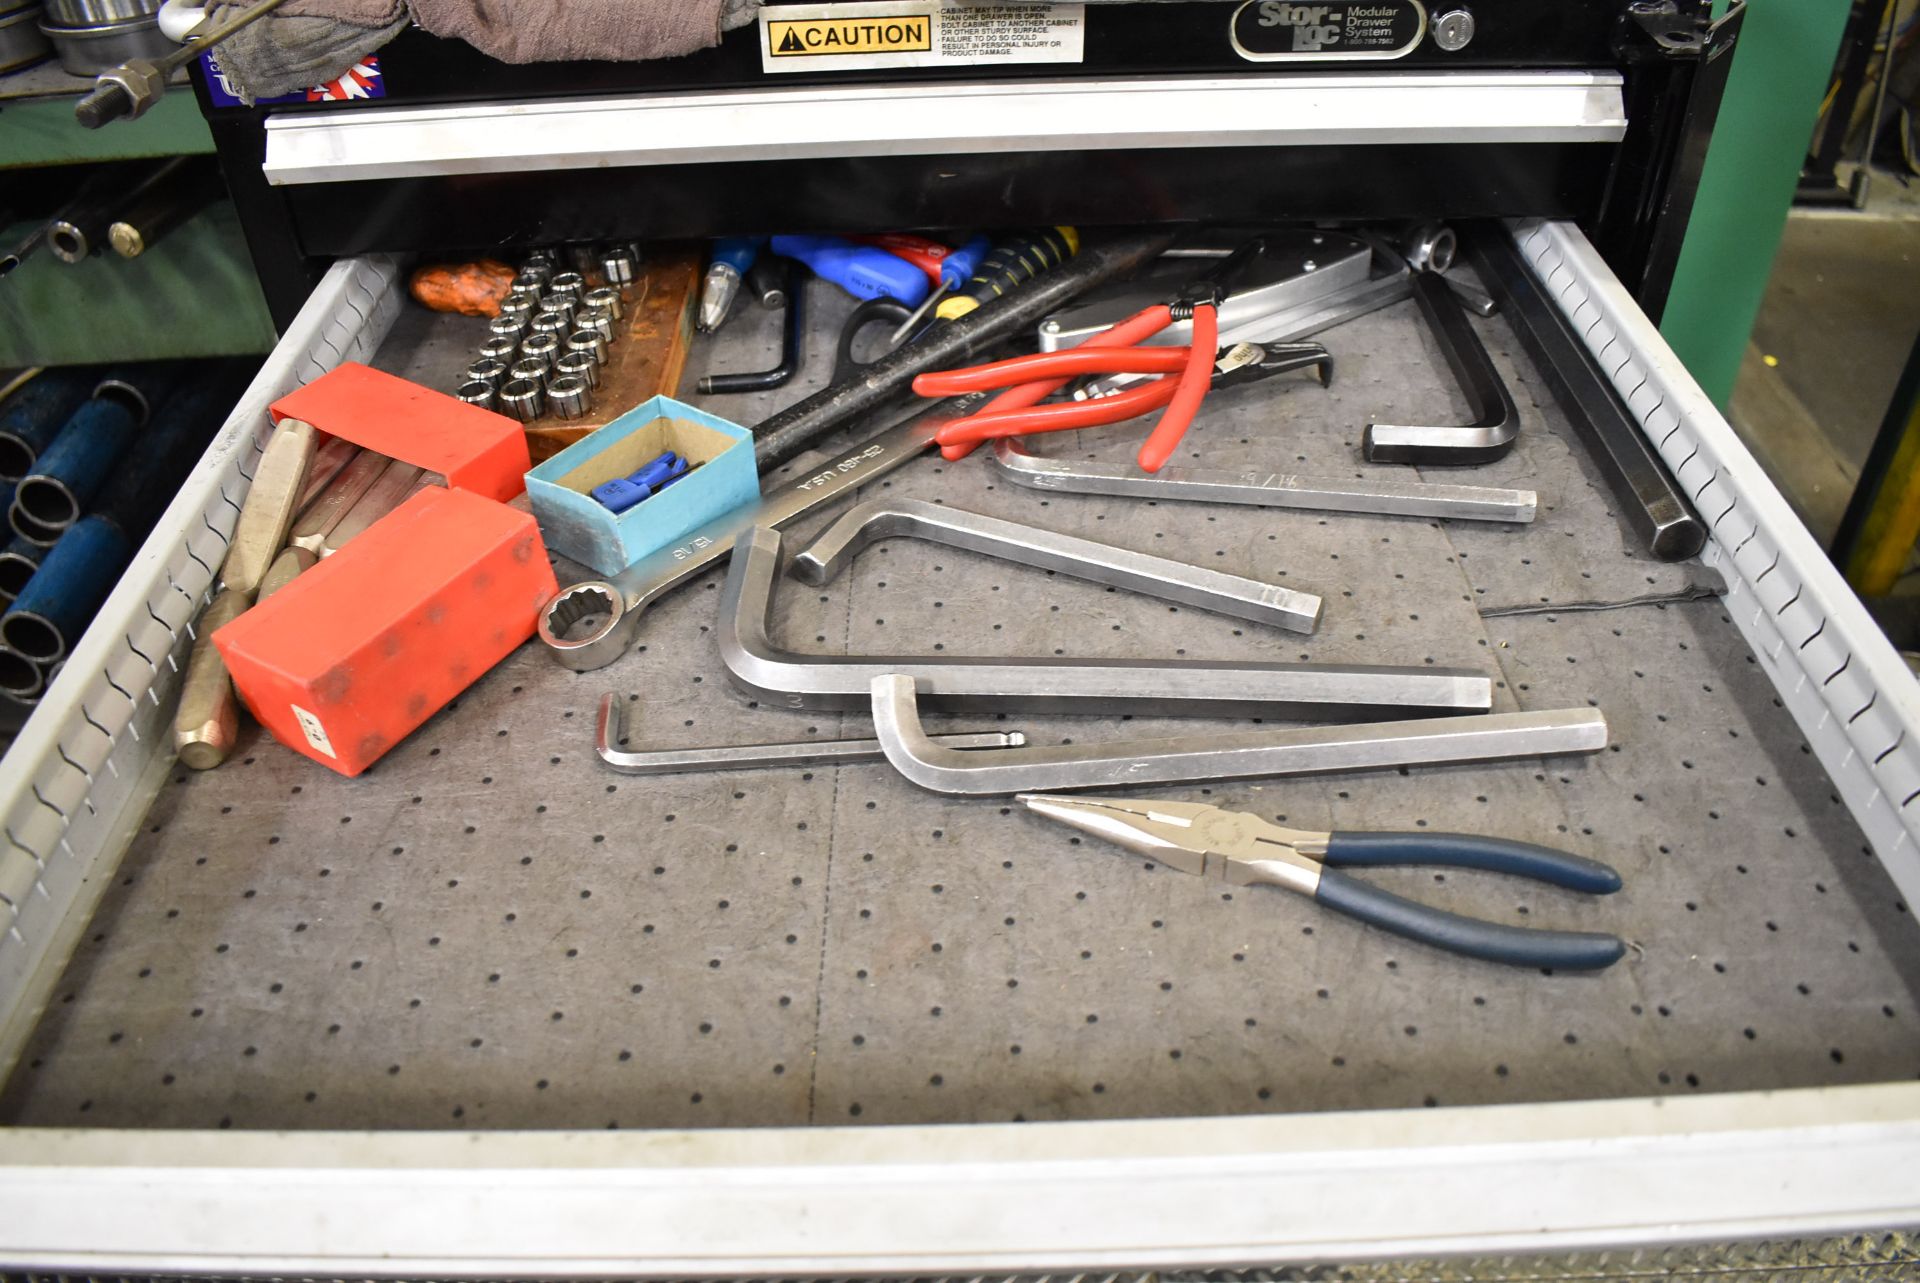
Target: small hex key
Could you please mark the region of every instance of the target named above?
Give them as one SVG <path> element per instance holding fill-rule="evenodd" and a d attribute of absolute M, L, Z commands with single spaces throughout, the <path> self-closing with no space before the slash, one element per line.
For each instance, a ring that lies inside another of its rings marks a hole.
<path fill-rule="evenodd" d="M 649 776 L 712 770 L 754 769 L 793 766 L 846 765 L 886 761 L 878 739 L 854 739 L 681 749 L 631 750 L 616 748 L 625 730 L 624 707 L 613 692 L 602 696 L 596 721 L 595 746 L 598 756 L 607 767 L 622 774 Z M 1026 745 L 1026 736 L 1020 731 L 941 734 L 929 738 L 945 749 L 965 750 L 1020 747 Z"/>

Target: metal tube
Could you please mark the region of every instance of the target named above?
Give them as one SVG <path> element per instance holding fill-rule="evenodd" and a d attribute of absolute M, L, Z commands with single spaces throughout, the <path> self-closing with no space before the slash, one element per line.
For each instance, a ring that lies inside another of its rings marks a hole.
<path fill-rule="evenodd" d="M 1225 503 L 1297 510 L 1520 523 L 1533 522 L 1538 507 L 1535 491 L 1359 478 L 1318 478 L 1251 470 L 1167 467 L 1154 474 L 1141 473 L 1136 466 L 1041 457 L 1030 453 L 1020 438 L 1003 438 L 993 442 L 992 462 L 1011 483 L 1046 492 L 1106 495 L 1161 501 Z"/>
<path fill-rule="evenodd" d="M 21 508 L 17 496 L 8 511 L 8 522 L 16 537 L 44 549 L 52 547 L 61 534 L 60 529 L 47 526 L 35 520 Z"/>
<path fill-rule="evenodd" d="M 763 473 L 812 446 L 856 416 L 872 411 L 908 390 L 914 376 L 925 371 L 961 365 L 992 344 L 1035 323 L 1059 307 L 1100 284 L 1141 267 L 1172 244 L 1172 234 L 1155 232 L 1124 236 L 1083 250 L 1078 256 L 960 318 L 937 326 L 923 340 L 903 347 L 862 368 L 856 377 L 834 384 L 763 421 L 754 428 L 756 460 Z"/>
<path fill-rule="evenodd" d="M 757 769 L 787 766 L 846 765 L 881 762 L 886 759 L 877 739 L 855 739 L 663 750 L 628 750 L 615 747 L 624 733 L 624 710 L 614 694 L 603 694 L 596 722 L 596 751 L 603 763 L 616 772 L 633 775 L 661 775 L 722 769 Z M 1020 731 L 946 734 L 930 737 L 944 748 L 960 750 L 1024 746 L 1027 738 Z"/>
<path fill-rule="evenodd" d="M 238 394 L 240 379 L 238 368 L 232 366 L 177 390 L 160 402 L 152 421 L 137 435 L 119 467 L 96 496 L 92 511 L 117 525 L 134 547 L 143 540 L 206 449 Z"/>
<path fill-rule="evenodd" d="M 846 512 L 794 559 L 793 574 L 807 584 L 828 583 L 864 549 L 885 539 L 903 537 L 923 540 L 1300 633 L 1313 633 L 1323 608 L 1322 598 L 1215 570 L 921 500 L 873 500 Z"/>
<path fill-rule="evenodd" d="M 195 164 L 184 161 L 157 175 L 144 189 L 133 192 L 116 207 L 115 219 L 107 229 L 107 240 L 117 255 L 129 259 L 139 256 L 214 200 L 221 188 L 212 163 Z"/>
<path fill-rule="evenodd" d="M 1178 659 L 1088 660 L 1055 657 L 867 656 L 798 654 L 781 650 L 771 639 L 769 623 L 780 556 L 780 534 L 762 527 L 739 537 L 719 602 L 715 639 L 735 686 L 777 707 L 835 710 L 865 709 L 874 677 L 900 672 L 918 678 L 929 700 L 944 710 L 1294 717 L 1327 720 L 1481 712 L 1491 707 L 1492 681 L 1486 674 L 1461 669 L 1208 661 Z"/>
<path fill-rule="evenodd" d="M 0 405 L 0 480 L 18 480 L 30 472 L 41 453 L 51 444 L 64 424 L 89 397 L 97 375 L 81 369 L 46 370 L 30 380 Z"/>
<path fill-rule="evenodd" d="M 1549 754 L 1598 752 L 1609 742 L 1605 716 L 1593 708 L 1499 714 L 1420 722 L 1392 722 L 1187 736 L 1096 745 L 1056 745 L 954 753 L 931 741 L 920 724 L 914 677 L 884 673 L 871 679 L 870 700 L 877 733 L 888 761 L 910 782 L 937 793 L 971 796 L 1140 786 L 1537 757 Z"/>
<path fill-rule="evenodd" d="M 133 442 L 139 423 L 134 410 L 119 398 L 95 397 L 76 410 L 30 472 L 20 481 L 15 503 L 22 512 L 45 527 L 60 530 L 76 522 Z"/>
<path fill-rule="evenodd" d="M 17 535 L 0 554 L 0 599 L 10 602 L 16 598 L 37 571 L 48 550 Z"/>
<path fill-rule="evenodd" d="M 79 638 L 131 558 L 133 547 L 125 533 L 112 522 L 95 513 L 68 527 L 43 559 L 40 567 L 0 619 L 0 641 L 38 663 L 48 663 L 63 657 Z"/>
<path fill-rule="evenodd" d="M 8 646 L 0 645 L 0 691 L 22 702 L 34 703 L 43 692 L 45 684 L 45 671 L 42 666 Z"/>

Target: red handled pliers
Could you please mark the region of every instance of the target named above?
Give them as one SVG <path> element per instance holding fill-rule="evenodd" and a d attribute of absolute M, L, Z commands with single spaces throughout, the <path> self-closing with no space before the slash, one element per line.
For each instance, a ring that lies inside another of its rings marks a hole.
<path fill-rule="evenodd" d="M 962 458 L 987 439 L 1119 422 L 1165 407 L 1136 458 L 1143 470 L 1155 473 L 1171 456 L 1193 420 L 1213 380 L 1218 334 L 1218 308 L 1228 295 L 1230 278 L 1265 249 L 1262 239 L 1251 240 L 1187 286 L 1172 303 L 1150 306 L 1069 351 L 1024 357 L 967 369 L 919 374 L 913 384 L 916 393 L 933 398 L 1005 386 L 1006 390 L 977 413 L 948 425 L 935 436 L 947 460 Z M 1166 377 L 1093 401 L 1032 408 L 1079 375 L 1094 373 L 1152 373 Z M 1192 340 L 1188 347 L 1139 347 L 1176 320 L 1192 321 Z"/>

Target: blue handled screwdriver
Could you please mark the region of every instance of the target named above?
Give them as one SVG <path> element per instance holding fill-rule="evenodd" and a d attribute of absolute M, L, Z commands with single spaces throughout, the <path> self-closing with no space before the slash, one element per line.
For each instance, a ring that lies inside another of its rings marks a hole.
<path fill-rule="evenodd" d="M 864 300 L 887 296 L 911 307 L 921 302 L 932 288 L 927 276 L 917 266 L 886 250 L 857 244 L 842 237 L 789 235 L 772 237 L 772 251 L 802 262 L 816 274 Z"/>
<path fill-rule="evenodd" d="M 992 247 L 991 239 L 983 235 L 971 238 L 959 248 L 946 255 L 940 262 L 940 284 L 891 335 L 890 343 L 896 345 L 917 328 L 942 298 L 965 285 L 978 269 Z"/>

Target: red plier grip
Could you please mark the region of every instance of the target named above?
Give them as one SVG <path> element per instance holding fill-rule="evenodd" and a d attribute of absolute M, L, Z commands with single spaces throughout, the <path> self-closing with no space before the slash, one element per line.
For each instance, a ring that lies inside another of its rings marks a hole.
<path fill-rule="evenodd" d="M 1097 349 L 1082 346 L 1063 351 L 1017 357 L 965 369 L 925 373 L 914 378 L 913 391 L 924 397 L 944 397 L 1000 388 L 1061 375 L 1076 377 L 1089 374 L 1176 374 L 1188 368 L 1188 349 L 1184 347 Z M 992 407 L 983 407 L 979 416 L 998 412 Z"/>
<path fill-rule="evenodd" d="M 1130 347 L 1156 334 L 1172 322 L 1171 306 L 1161 304 L 1148 307 L 1079 345 L 1074 350 Z M 1070 382 L 1072 376 L 1042 379 L 1012 387 L 984 407 L 975 417 L 1034 406 Z M 979 443 L 942 444 L 942 458 L 952 461 L 966 457 Z"/>
<path fill-rule="evenodd" d="M 981 412 L 940 429 L 934 440 L 944 448 L 962 447 L 969 451 L 984 441 L 1054 431 L 1100 426 L 1130 419 L 1170 404 L 1180 387 L 1176 379 L 1158 379 L 1102 398 L 1041 407 L 1027 407 L 999 413 Z"/>
<path fill-rule="evenodd" d="M 1173 454 L 1193 420 L 1211 384 L 1218 334 L 1218 314 L 1215 305 L 1202 303 L 1193 307 L 1191 344 L 1185 371 L 1165 413 L 1159 419 L 1136 457 L 1140 467 L 1150 473 L 1157 472 Z"/>

